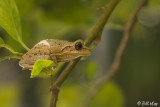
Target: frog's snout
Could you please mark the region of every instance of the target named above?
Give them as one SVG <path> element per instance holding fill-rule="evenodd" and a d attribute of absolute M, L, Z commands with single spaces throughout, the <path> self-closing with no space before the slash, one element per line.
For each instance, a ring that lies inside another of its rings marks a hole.
<path fill-rule="evenodd" d="M 83 54 L 81 55 L 87 56 L 91 55 L 92 52 L 91 51 L 89 48 L 84 48 L 86 49 L 83 49 L 81 53 Z"/>
<path fill-rule="evenodd" d="M 91 53 L 92 53 L 90 49 L 88 49 L 87 56 L 91 55 Z"/>

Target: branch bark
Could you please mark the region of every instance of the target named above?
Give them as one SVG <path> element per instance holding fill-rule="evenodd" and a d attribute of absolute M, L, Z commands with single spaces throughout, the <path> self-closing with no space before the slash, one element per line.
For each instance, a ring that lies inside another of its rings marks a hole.
<path fill-rule="evenodd" d="M 90 46 L 93 41 L 97 38 L 100 38 L 104 27 L 110 15 L 114 9 L 116 5 L 117 5 L 120 0 L 112 0 L 109 4 L 105 6 L 105 8 L 104 12 L 95 26 L 92 31 L 89 35 L 87 39 L 85 40 L 85 44 L 86 46 Z M 60 75 L 56 80 L 50 89 L 51 95 L 50 103 L 50 107 L 56 107 L 57 100 L 59 91 L 61 86 L 64 82 L 68 76 L 71 72 L 72 70 L 75 66 L 80 60 L 82 58 L 78 58 L 70 62 Z"/>
<path fill-rule="evenodd" d="M 134 26 L 136 21 L 136 17 L 138 13 L 141 9 L 147 2 L 149 0 L 142 0 L 142 1 L 136 10 L 133 15 L 129 20 L 124 29 L 124 33 L 122 39 L 118 48 L 115 55 L 113 63 L 112 63 L 110 68 L 108 72 L 105 74 L 104 75 L 104 76 L 95 83 L 89 91 L 84 101 L 83 106 L 84 107 L 89 107 L 89 105 L 92 100 L 96 94 L 108 81 L 118 70 L 120 66 L 121 61 L 125 50 L 127 46 L 129 39 L 131 35 L 131 32 Z"/>

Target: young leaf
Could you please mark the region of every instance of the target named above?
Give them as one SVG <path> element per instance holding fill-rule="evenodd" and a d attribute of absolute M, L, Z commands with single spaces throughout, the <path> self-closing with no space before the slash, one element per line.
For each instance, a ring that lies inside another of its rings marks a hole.
<path fill-rule="evenodd" d="M 14 0 L 0 0 L 0 26 L 1 26 L 7 31 L 10 36 L 21 44 L 25 49 L 29 50 L 29 49 L 23 42 L 21 37 L 22 35 L 20 22 L 20 18 L 17 6 L 16 5 Z"/>
<path fill-rule="evenodd" d="M 38 77 L 48 77 L 54 74 L 55 73 L 52 69 L 53 66 L 55 65 L 53 61 L 49 60 L 37 60 L 34 65 L 33 69 L 31 73 L 31 78 Z"/>

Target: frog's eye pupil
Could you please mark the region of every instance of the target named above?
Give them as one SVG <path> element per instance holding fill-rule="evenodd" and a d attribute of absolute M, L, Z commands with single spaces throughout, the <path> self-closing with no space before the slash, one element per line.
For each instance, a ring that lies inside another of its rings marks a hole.
<path fill-rule="evenodd" d="M 80 50 L 82 47 L 82 43 L 79 42 L 75 44 L 75 48 L 76 50 Z"/>

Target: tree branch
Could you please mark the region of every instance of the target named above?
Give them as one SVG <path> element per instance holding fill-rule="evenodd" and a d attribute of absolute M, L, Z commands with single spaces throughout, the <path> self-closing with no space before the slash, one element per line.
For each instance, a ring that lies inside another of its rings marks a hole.
<path fill-rule="evenodd" d="M 114 9 L 117 4 L 120 0 L 112 0 L 106 7 L 105 5 L 105 10 L 104 12 L 95 26 L 92 31 L 89 35 L 87 39 L 85 40 L 85 44 L 86 46 L 90 46 L 91 44 L 95 39 L 100 37 L 101 35 L 106 22 L 107 22 L 108 19 L 110 15 Z M 82 58 L 78 58 L 70 62 L 60 75 L 56 80 L 52 86 L 50 90 L 51 94 L 50 105 L 50 107 L 56 107 L 56 104 L 58 96 L 59 91 L 61 86 L 71 72 L 72 70 L 75 66 L 80 60 Z"/>
<path fill-rule="evenodd" d="M 85 99 L 83 105 L 83 107 L 89 107 L 89 105 L 92 100 L 96 94 L 108 81 L 118 70 L 120 66 L 120 63 L 122 59 L 123 55 L 128 43 L 129 39 L 131 35 L 131 32 L 133 28 L 136 21 L 136 17 L 138 13 L 141 9 L 147 2 L 149 0 L 142 0 L 142 1 L 136 10 L 133 15 L 129 20 L 124 29 L 124 34 L 121 41 L 119 46 L 117 50 L 115 55 L 114 60 L 109 70 L 105 75 L 104 73 L 104 76 L 95 83 L 89 91 L 86 98 Z"/>
<path fill-rule="evenodd" d="M 120 0 L 112 0 L 111 2 L 104 7 L 104 12 L 95 26 L 92 31 L 87 38 L 86 37 L 85 44 L 86 46 L 90 46 L 91 43 L 96 39 L 100 37 L 101 37 L 102 32 L 105 25 L 107 21 L 110 16 L 110 15 L 114 9 L 116 5 L 117 5 Z"/>

